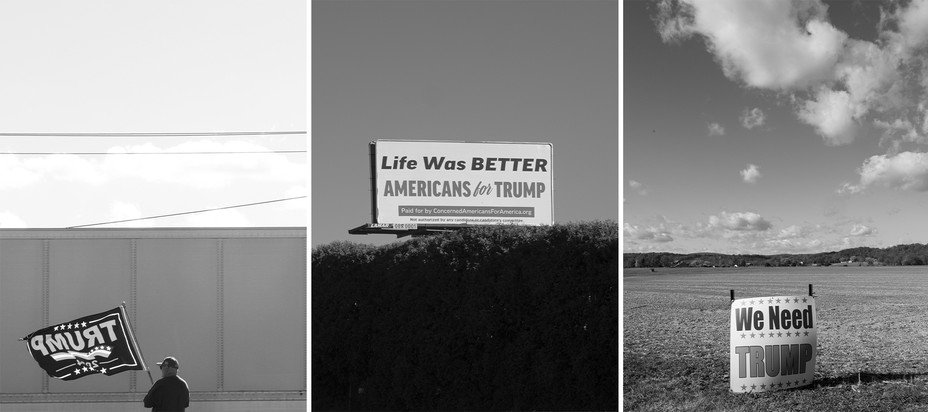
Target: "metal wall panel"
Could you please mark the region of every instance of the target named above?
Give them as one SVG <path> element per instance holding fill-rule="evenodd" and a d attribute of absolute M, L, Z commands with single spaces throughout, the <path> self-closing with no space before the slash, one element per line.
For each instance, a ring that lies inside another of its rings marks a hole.
<path fill-rule="evenodd" d="M 0 377 L 0 393 L 41 393 L 44 373 L 36 364 L 27 350 L 26 343 L 17 340 L 42 327 L 43 327 L 43 242 L 39 240 L 18 241 L 0 240 L 0 314 L 4 314 L 0 319 L 0 358 L 2 362 Z M 17 314 L 12 317 L 5 314 Z"/>
<path fill-rule="evenodd" d="M 224 389 L 228 391 L 253 390 L 301 390 L 306 388 L 305 375 L 306 349 L 306 238 L 277 239 L 226 239 L 224 250 L 224 270 L 225 286 L 224 309 L 225 336 L 224 341 Z"/>
<path fill-rule="evenodd" d="M 83 316 L 112 309 L 130 298 L 130 254 L 129 241 L 120 239 L 99 239 L 94 241 L 72 240 L 50 240 L 49 255 L 49 326 Z M 49 392 L 112 392 L 129 391 L 131 371 L 109 377 L 97 374 L 72 381 L 60 381 L 56 379 L 49 379 Z M 38 324 L 35 329 L 46 326 Z"/>
<path fill-rule="evenodd" d="M 179 375 L 187 381 L 191 391 L 212 391 L 217 389 L 217 377 L 216 352 L 219 340 L 216 327 L 217 311 L 217 272 L 218 268 L 217 239 L 142 239 L 137 242 L 137 320 L 134 325 L 136 336 L 142 352 L 155 380 L 162 376 L 156 363 L 166 356 L 175 356 L 180 363 Z M 140 391 L 146 391 L 150 386 L 147 375 L 138 375 Z"/>
<path fill-rule="evenodd" d="M 93 375 L 67 382 L 51 379 L 37 366 L 19 338 L 46 326 L 113 308 L 126 300 L 127 310 L 145 359 L 151 368 L 166 354 L 180 358 L 182 375 L 197 393 L 229 394 L 291 393 L 304 400 L 306 385 L 306 231 L 299 228 L 192 228 L 188 229 L 1 229 L 0 236 L 0 403 L 5 411 L 11 405 L 36 404 L 44 399 L 68 403 L 62 399 L 78 398 L 84 393 L 142 396 L 150 386 L 147 373 L 138 371 L 111 376 Z M 158 380 L 161 371 L 154 369 L 151 376 Z M 247 394 L 242 400 L 261 398 Z"/>

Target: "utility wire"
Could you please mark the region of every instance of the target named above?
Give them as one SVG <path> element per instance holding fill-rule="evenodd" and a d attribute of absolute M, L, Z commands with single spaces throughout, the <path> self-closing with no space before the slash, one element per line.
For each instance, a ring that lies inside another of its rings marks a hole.
<path fill-rule="evenodd" d="M 261 131 L 243 132 L 240 131 L 236 132 L 190 132 L 168 133 L 85 133 L 12 133 L 6 132 L 0 133 L 0 137 L 202 137 L 206 136 L 215 137 L 240 136 L 279 135 L 286 135 L 307 134 L 307 131 Z"/>
<path fill-rule="evenodd" d="M 234 151 L 236 152 L 224 151 L 176 152 L 90 152 L 0 152 L 0 155 L 6 154 L 15 155 L 55 155 L 59 154 L 80 155 L 195 155 L 218 154 L 257 154 L 306 153 L 306 150 L 277 150 L 273 151 Z"/>
<path fill-rule="evenodd" d="M 238 208 L 257 205 L 293 200 L 297 199 L 306 198 L 307 196 L 301 196 L 260 202 L 238 205 L 192 211 L 147 217 L 132 219 L 105 222 L 89 224 L 67 227 L 67 229 L 95 226 L 144 220 L 192 214 L 208 212 L 220 210 Z"/>

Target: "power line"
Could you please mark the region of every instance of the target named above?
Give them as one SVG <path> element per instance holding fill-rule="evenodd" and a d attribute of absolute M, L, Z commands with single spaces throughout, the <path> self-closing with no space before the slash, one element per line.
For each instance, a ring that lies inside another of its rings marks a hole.
<path fill-rule="evenodd" d="M 17 155 L 54 155 L 58 154 L 81 155 L 195 155 L 218 154 L 275 154 L 298 153 L 306 153 L 306 150 L 275 150 L 273 151 L 237 151 L 233 152 L 225 151 L 174 152 L 85 152 L 0 152 L 0 155 L 4 154 Z"/>
<path fill-rule="evenodd" d="M 228 209 L 238 208 L 286 201 L 304 198 L 308 196 L 302 196 L 280 199 L 238 205 L 215 208 L 184 212 L 162 215 L 116 221 L 112 221 L 82 225 L 67 227 L 69 229 L 103 225 L 135 221 L 169 217 L 214 211 Z"/>
<path fill-rule="evenodd" d="M 108 137 L 208 137 L 252 136 L 275 135 L 288 135 L 307 134 L 306 131 L 228 131 L 226 132 L 189 132 L 167 133 L 72 133 L 12 133 L 8 132 L 0 133 L 0 137 Z"/>

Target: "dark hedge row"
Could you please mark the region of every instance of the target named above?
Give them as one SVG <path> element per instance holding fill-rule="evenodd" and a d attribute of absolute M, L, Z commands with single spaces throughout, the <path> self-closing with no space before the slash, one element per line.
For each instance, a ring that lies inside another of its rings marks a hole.
<path fill-rule="evenodd" d="M 477 228 L 380 247 L 338 242 L 312 250 L 312 410 L 616 410 L 618 406 L 618 225 L 612 221 L 534 227 Z"/>

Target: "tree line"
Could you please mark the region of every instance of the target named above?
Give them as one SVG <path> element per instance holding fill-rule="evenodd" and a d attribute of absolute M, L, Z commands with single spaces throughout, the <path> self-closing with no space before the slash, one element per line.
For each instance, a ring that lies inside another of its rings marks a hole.
<path fill-rule="evenodd" d="M 623 268 L 660 267 L 712 267 L 787 266 L 820 266 L 841 265 L 864 266 L 895 266 L 928 265 L 928 244 L 907 244 L 883 248 L 860 247 L 828 252 L 809 254 L 799 254 L 753 255 L 706 253 L 680 254 L 665 252 L 623 253 Z"/>

